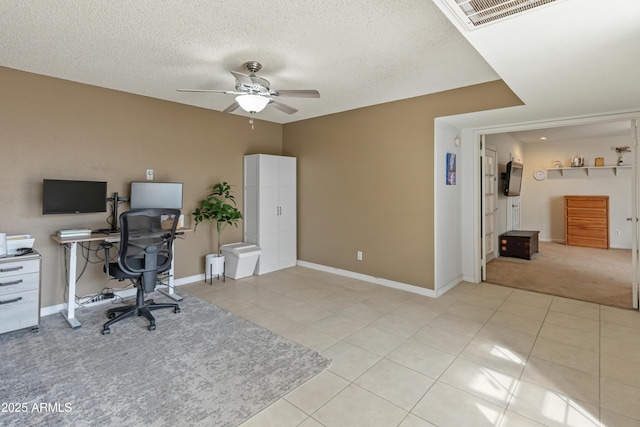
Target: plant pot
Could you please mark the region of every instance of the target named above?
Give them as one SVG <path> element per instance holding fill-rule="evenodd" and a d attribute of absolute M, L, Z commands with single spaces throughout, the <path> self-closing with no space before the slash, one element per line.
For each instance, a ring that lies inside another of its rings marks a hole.
<path fill-rule="evenodd" d="M 219 277 L 219 276 L 224 274 L 225 257 L 221 255 L 215 254 L 206 255 L 205 277 L 205 280 L 213 278 L 215 276 Z"/>

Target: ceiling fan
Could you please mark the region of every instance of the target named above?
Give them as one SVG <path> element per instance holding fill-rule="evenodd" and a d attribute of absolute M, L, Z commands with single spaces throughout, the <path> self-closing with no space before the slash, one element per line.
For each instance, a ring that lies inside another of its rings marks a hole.
<path fill-rule="evenodd" d="M 236 101 L 228 107 L 223 112 L 229 113 L 234 111 L 239 107 L 253 115 L 261 111 L 268 105 L 270 105 L 279 110 L 287 114 L 295 114 L 298 110 L 290 106 L 277 101 L 276 98 L 281 97 L 315 98 L 319 98 L 321 94 L 316 90 L 274 90 L 270 89 L 270 81 L 255 75 L 263 66 L 257 61 L 248 61 L 242 65 L 251 73 L 248 75 L 237 72 L 231 71 L 231 74 L 236 78 L 235 90 L 197 89 L 177 89 L 181 92 L 205 92 L 220 93 L 232 95 L 236 95 Z"/>

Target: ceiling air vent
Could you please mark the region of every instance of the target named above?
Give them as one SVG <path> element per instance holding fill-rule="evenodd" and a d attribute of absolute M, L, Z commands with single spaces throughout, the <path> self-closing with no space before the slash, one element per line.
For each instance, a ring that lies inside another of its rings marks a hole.
<path fill-rule="evenodd" d="M 472 30 L 483 26 L 489 24 L 514 17 L 520 14 L 529 12 L 537 8 L 558 2 L 563 0 L 445 0 L 447 4 L 463 23 L 468 28 Z"/>

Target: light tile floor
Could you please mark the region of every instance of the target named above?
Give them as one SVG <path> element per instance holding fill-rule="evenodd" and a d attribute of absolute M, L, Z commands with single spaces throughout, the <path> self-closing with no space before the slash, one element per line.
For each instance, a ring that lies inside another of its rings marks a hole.
<path fill-rule="evenodd" d="M 244 423 L 242 427 L 318 427 L 379 426 L 383 427 L 472 426 L 592 426 L 615 427 L 640 426 L 640 313 L 494 285 L 462 283 L 441 297 L 436 299 L 306 268 L 296 267 L 266 275 L 222 282 L 189 284 L 180 288 L 317 351 L 333 361 L 329 368 Z"/>

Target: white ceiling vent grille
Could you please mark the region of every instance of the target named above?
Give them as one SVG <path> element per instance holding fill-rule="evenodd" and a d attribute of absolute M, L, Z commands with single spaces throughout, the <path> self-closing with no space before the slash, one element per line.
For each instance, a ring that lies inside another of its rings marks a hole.
<path fill-rule="evenodd" d="M 448 5 L 464 24 L 468 29 L 475 29 L 488 24 L 514 17 L 519 14 L 530 12 L 534 9 L 561 1 L 563 0 L 445 0 Z"/>

